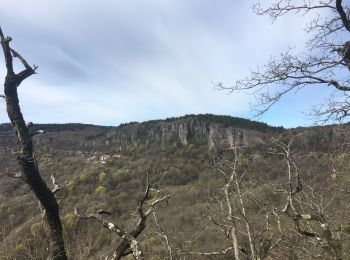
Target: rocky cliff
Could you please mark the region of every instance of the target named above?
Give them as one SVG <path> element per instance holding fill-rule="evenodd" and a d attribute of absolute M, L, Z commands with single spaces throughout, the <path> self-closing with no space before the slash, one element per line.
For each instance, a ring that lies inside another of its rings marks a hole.
<path fill-rule="evenodd" d="M 280 128 L 271 127 L 265 124 L 244 119 L 225 116 L 203 115 L 190 115 L 184 117 L 152 121 L 141 123 L 132 123 L 120 126 L 110 130 L 104 135 L 96 139 L 85 142 L 85 149 L 95 149 L 100 150 L 105 146 L 112 147 L 117 150 L 122 150 L 130 145 L 145 144 L 156 144 L 163 146 L 174 144 L 185 146 L 189 144 L 197 144 L 206 145 L 210 148 L 219 145 L 232 146 L 236 143 L 240 145 L 249 145 L 256 142 L 260 142 L 265 138 L 267 132 L 274 133 L 284 131 Z"/>
<path fill-rule="evenodd" d="M 301 148 L 317 150 L 322 149 L 327 150 L 330 145 L 338 144 L 350 133 L 350 129 L 349 125 L 327 126 L 304 128 L 286 129 L 279 127 L 272 127 L 260 122 L 239 118 L 206 114 L 207 115 L 188 115 L 183 117 L 171 118 L 164 120 L 156 120 L 140 123 L 135 123 L 124 124 L 117 127 L 107 127 L 78 124 L 63 124 L 35 125 L 33 131 L 39 129 L 47 130 L 46 134 L 35 136 L 33 139 L 36 149 L 51 152 L 59 152 L 71 155 L 97 154 L 107 152 L 118 152 L 127 149 L 131 146 L 144 145 L 148 146 L 156 145 L 162 148 L 172 144 L 181 147 L 192 145 L 203 145 L 209 148 L 217 146 L 233 147 L 236 144 L 245 146 L 263 142 L 270 139 L 271 135 L 280 134 L 292 135 L 295 136 L 295 143 Z M 15 141 L 14 134 L 9 124 L 0 125 L 0 146 L 15 147 Z"/>

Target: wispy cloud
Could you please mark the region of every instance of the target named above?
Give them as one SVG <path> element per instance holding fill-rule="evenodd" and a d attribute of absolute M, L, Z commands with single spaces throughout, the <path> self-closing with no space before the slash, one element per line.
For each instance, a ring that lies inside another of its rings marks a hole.
<path fill-rule="evenodd" d="M 252 1 L 236 1 L 182 0 L 116 1 L 112 0 L 98 1 L 69 0 L 53 1 L 40 0 L 24 1 L 14 0 L 10 1 L 0 0 L 1 25 L 6 34 L 13 36 L 13 46 L 31 62 L 39 66 L 38 74 L 25 82 L 20 91 L 26 117 L 38 122 L 82 122 L 115 125 L 124 122 L 182 115 L 188 113 L 207 113 L 228 114 L 238 116 L 248 116 L 250 96 L 243 94 L 229 96 L 222 92 L 215 91 L 212 82 L 221 81 L 228 85 L 247 74 L 250 68 L 263 64 L 270 55 L 275 55 L 285 50 L 288 45 L 302 49 L 305 33 L 300 29 L 305 21 L 292 16 L 278 22 L 272 26 L 268 19 L 254 15 L 251 9 Z M 267 117 L 269 121 L 275 124 L 289 124 L 271 119 Z M 2 63 L 0 77 L 4 77 L 4 68 Z M 3 114 L 0 120 L 6 120 Z"/>

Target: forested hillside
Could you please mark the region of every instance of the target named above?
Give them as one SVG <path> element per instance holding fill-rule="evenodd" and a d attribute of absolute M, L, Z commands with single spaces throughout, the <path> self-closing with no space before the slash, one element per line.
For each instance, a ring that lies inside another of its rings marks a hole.
<path fill-rule="evenodd" d="M 350 228 L 348 213 L 349 188 L 350 178 L 348 174 L 350 159 L 347 152 L 349 125 L 288 129 L 272 127 L 265 124 L 244 119 L 211 115 L 189 115 L 180 118 L 125 124 L 118 127 L 105 127 L 75 124 L 61 125 L 34 125 L 31 131 L 44 130 L 48 132 L 33 137 L 36 160 L 47 183 L 54 189 L 50 175 L 55 176 L 55 184 L 62 186 L 57 195 L 60 205 L 68 256 L 72 259 L 99 259 L 107 255 L 111 256 L 120 241 L 118 236 L 98 223 L 94 218 L 83 219 L 83 215 L 94 214 L 103 210 L 112 214 L 103 217 L 130 232 L 134 228 L 139 218 L 137 209 L 141 200 L 145 198 L 143 207 L 153 209 L 155 214 L 147 215 L 146 227 L 137 238 L 147 259 L 232 259 L 235 253 L 232 247 L 232 229 L 236 229 L 237 241 L 242 255 L 250 256 L 254 254 L 259 259 L 325 259 L 335 259 L 340 256 L 346 257 L 350 252 L 349 244 Z M 0 216 L 2 223 L 0 252 L 2 259 L 46 259 L 48 253 L 39 206 L 34 196 L 20 178 L 15 154 L 11 151 L 15 148 L 12 130 L 6 125 L 0 125 L 1 149 L 0 190 Z M 144 194 L 147 186 L 147 175 L 150 187 L 146 198 Z M 158 204 L 153 203 L 162 198 L 166 198 Z"/>

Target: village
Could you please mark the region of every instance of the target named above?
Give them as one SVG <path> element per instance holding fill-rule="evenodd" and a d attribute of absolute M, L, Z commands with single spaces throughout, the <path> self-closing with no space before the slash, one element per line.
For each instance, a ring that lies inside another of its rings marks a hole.
<path fill-rule="evenodd" d="M 112 155 L 105 154 L 101 155 L 97 155 L 90 157 L 85 160 L 88 162 L 97 162 L 103 164 L 107 164 L 105 163 L 110 162 L 118 159 L 122 157 L 122 155 L 120 154 L 114 154 Z"/>

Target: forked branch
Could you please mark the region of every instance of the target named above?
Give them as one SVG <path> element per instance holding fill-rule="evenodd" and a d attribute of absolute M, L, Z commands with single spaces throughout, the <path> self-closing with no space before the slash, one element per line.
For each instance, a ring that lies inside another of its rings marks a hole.
<path fill-rule="evenodd" d="M 114 251 L 110 259 L 119 259 L 124 256 L 132 253 L 135 259 L 143 259 L 143 251 L 137 238 L 142 232 L 146 226 L 146 221 L 149 215 L 155 210 L 156 206 L 163 202 L 168 200 L 169 194 L 161 197 L 157 199 L 150 203 L 147 209 L 145 209 L 145 204 L 148 199 L 150 190 L 150 186 L 147 175 L 147 182 L 145 191 L 143 196 L 140 200 L 139 204 L 137 208 L 138 216 L 138 220 L 132 231 L 129 232 L 124 229 L 118 225 L 107 220 L 103 216 L 104 213 L 110 215 L 110 212 L 104 210 L 100 210 L 95 213 L 89 214 L 87 215 L 81 214 L 77 208 L 74 208 L 74 215 L 78 218 L 77 223 L 78 223 L 83 219 L 94 219 L 105 228 L 114 233 L 122 239 Z"/>

